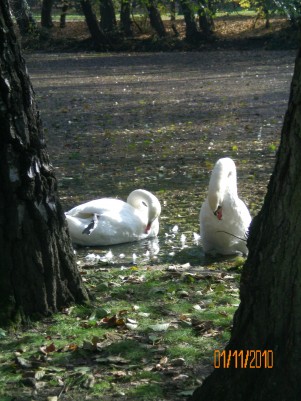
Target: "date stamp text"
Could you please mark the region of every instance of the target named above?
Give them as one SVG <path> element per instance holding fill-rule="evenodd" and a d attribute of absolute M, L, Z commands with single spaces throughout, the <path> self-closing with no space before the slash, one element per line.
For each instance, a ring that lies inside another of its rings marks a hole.
<path fill-rule="evenodd" d="M 214 368 L 247 368 L 252 369 L 269 368 L 267 369 L 273 368 L 274 362 L 274 356 L 272 350 L 224 350 L 220 351 L 215 349 L 214 354 Z"/>

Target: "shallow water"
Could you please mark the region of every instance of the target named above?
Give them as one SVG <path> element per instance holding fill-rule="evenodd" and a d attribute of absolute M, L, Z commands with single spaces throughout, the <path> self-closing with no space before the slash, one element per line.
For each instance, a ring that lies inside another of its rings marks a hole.
<path fill-rule="evenodd" d="M 116 266 L 140 265 L 151 264 L 184 264 L 188 263 L 192 265 L 195 264 L 201 265 L 207 263 L 208 259 L 205 255 L 201 247 L 199 240 L 199 234 L 195 232 L 188 232 L 177 225 L 171 226 L 167 224 L 161 223 L 160 230 L 158 237 L 146 240 L 110 246 L 94 247 L 76 247 L 75 250 L 80 265 L 91 265 L 100 264 Z"/>

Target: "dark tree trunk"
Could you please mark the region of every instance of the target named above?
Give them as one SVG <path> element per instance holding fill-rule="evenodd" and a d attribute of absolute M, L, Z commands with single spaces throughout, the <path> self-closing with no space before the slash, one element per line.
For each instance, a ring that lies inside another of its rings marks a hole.
<path fill-rule="evenodd" d="M 30 8 L 26 0 L 13 0 L 12 2 L 12 6 L 13 10 L 19 29 L 22 36 L 27 34 L 33 31 L 34 28 L 36 28 L 36 23 L 31 13 Z"/>
<path fill-rule="evenodd" d="M 68 8 L 68 4 L 63 4 L 60 17 L 60 28 L 65 28 L 66 26 L 66 19 Z"/>
<path fill-rule="evenodd" d="M 132 30 L 131 13 L 131 1 L 129 0 L 121 0 L 120 19 L 120 28 L 124 33 L 127 36 L 132 36 L 133 34 Z"/>
<path fill-rule="evenodd" d="M 247 368 L 235 368 L 235 361 L 230 358 L 230 369 L 216 369 L 195 392 L 192 401 L 286 401 L 300 399 L 301 361 L 301 321 L 300 317 L 301 297 L 301 226 L 300 222 L 301 210 L 301 47 L 296 62 L 288 108 L 285 118 L 275 168 L 268 187 L 268 191 L 261 211 L 252 223 L 248 243 L 250 253 L 243 270 L 240 289 L 241 303 L 235 315 L 231 339 L 226 349 L 228 355 L 233 350 L 244 350 L 244 360 Z M 272 350 L 274 357 L 273 368 L 250 369 L 250 357 L 247 361 L 247 350 Z"/>
<path fill-rule="evenodd" d="M 96 48 L 100 47 L 105 44 L 108 44 L 108 40 L 104 33 L 100 27 L 96 17 L 92 9 L 92 6 L 90 0 L 81 0 L 81 4 L 82 10 L 86 20 L 87 25 L 93 41 Z"/>
<path fill-rule="evenodd" d="M 200 0 L 198 1 L 199 5 L 198 13 L 199 21 L 199 25 L 200 29 L 204 34 L 207 37 L 211 36 L 213 32 L 214 26 L 214 22 L 212 16 L 212 12 L 210 8 L 210 4 L 209 0 Z"/>
<path fill-rule="evenodd" d="M 176 37 L 180 36 L 179 35 L 179 33 L 177 29 L 176 22 L 176 4 L 175 0 L 171 0 L 170 5 L 170 15 L 171 27 Z"/>
<path fill-rule="evenodd" d="M 149 0 L 147 3 L 147 9 L 150 21 L 151 27 L 155 30 L 159 37 L 164 37 L 166 36 L 166 32 L 160 13 L 154 2 L 154 0 Z"/>
<path fill-rule="evenodd" d="M 185 24 L 185 37 L 187 41 L 192 42 L 198 41 L 200 37 L 200 33 L 198 30 L 194 15 L 194 13 L 191 7 L 191 3 L 186 0 L 179 0 L 180 5 L 184 16 Z"/>
<path fill-rule="evenodd" d="M 52 16 L 52 11 L 53 1 L 55 0 L 43 0 L 42 4 L 41 15 L 41 26 L 44 28 L 49 28 L 53 27 Z"/>
<path fill-rule="evenodd" d="M 1 0 L 0 6 L 0 179 L 0 322 L 2 326 L 18 319 L 24 321 L 29 317 L 38 317 L 48 315 L 59 310 L 72 302 L 81 302 L 88 299 L 87 294 L 74 261 L 73 252 L 64 215 L 57 194 L 57 185 L 53 169 L 49 162 L 39 116 L 36 107 L 33 92 L 13 29 L 13 25 L 10 15 L 8 0 Z"/>
<path fill-rule="evenodd" d="M 100 20 L 101 28 L 106 32 L 112 32 L 116 31 L 117 24 L 116 21 L 116 16 L 113 1 L 111 0 L 100 0 Z"/>

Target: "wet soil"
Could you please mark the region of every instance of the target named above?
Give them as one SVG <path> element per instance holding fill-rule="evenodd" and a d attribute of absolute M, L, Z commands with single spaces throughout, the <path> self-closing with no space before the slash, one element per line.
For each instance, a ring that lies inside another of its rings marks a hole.
<path fill-rule="evenodd" d="M 247 51 L 227 50 L 193 52 L 141 53 L 27 53 L 26 57 L 44 126 L 51 160 L 56 170 L 61 198 L 65 210 L 88 200 L 105 196 L 124 198 L 135 188 L 144 188 L 156 193 L 162 204 L 161 229 L 159 238 L 164 250 L 165 236 L 176 224 L 186 237 L 188 245 L 193 243 L 193 232 L 198 232 L 198 217 L 200 206 L 205 198 L 211 169 L 218 158 L 226 156 L 232 157 L 237 164 L 239 196 L 247 203 L 253 216 L 258 212 L 264 199 L 269 178 L 272 171 L 289 94 L 289 87 L 292 76 L 295 50 L 269 51 L 259 49 Z M 163 258 L 170 253 L 170 249 L 161 252 Z"/>

